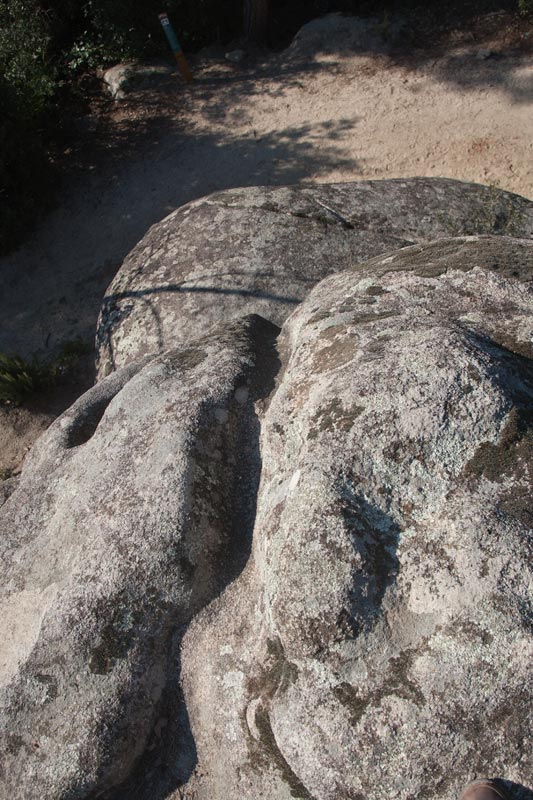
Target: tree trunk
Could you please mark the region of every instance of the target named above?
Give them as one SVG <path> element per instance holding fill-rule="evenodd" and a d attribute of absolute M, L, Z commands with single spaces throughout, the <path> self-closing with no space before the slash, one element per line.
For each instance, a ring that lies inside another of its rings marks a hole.
<path fill-rule="evenodd" d="M 269 0 L 244 0 L 244 32 L 247 39 L 255 41 L 260 41 L 264 39 L 267 31 L 269 15 Z"/>

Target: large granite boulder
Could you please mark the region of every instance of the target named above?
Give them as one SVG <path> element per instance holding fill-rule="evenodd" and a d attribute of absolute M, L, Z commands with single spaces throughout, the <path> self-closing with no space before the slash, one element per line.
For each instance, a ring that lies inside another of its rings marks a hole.
<path fill-rule="evenodd" d="M 278 329 L 254 316 L 224 328 L 191 348 L 167 353 L 157 360 L 124 368 L 90 390 L 51 426 L 28 456 L 18 487 L 1 508 L 0 562 L 2 570 L 0 593 L 0 797 L 4 800 L 52 800 L 89 797 L 124 780 L 146 746 L 149 735 L 158 724 L 162 693 L 175 666 L 170 658 L 181 627 L 240 571 L 247 558 L 259 476 L 258 427 L 254 402 L 272 389 L 270 382 L 276 359 L 271 343 Z"/>
<path fill-rule="evenodd" d="M 463 782 L 487 772 L 526 786 L 533 771 L 533 539 L 531 505 L 533 369 L 531 343 L 533 242 L 478 236 L 413 246 L 323 279 L 285 323 L 275 349 L 276 326 L 256 316 L 225 326 L 185 347 L 122 369 L 100 382 L 55 422 L 31 453 L 18 486 L 0 509 L 2 585 L 0 624 L 2 800 L 164 800 L 243 800 L 429 798 L 453 800 Z"/>
<path fill-rule="evenodd" d="M 533 368 L 531 343 L 533 244 L 475 239 L 411 248 L 323 280 L 285 324 L 280 343 L 284 373 L 262 423 L 261 446 L 263 465 L 252 556 L 242 576 L 189 626 L 181 658 L 185 697 L 198 752 L 198 772 L 189 785 L 194 798 L 293 797 L 321 799 L 456 798 L 463 783 L 478 776 L 499 775 L 522 785 L 530 782 L 533 766 L 533 539 L 531 504 L 533 440 Z M 493 248 L 492 271 L 484 265 Z"/>
<path fill-rule="evenodd" d="M 386 251 L 412 244 L 462 234 L 494 233 L 533 238 L 533 202 L 489 187 L 445 179 L 416 178 L 296 187 L 231 189 L 185 205 L 152 228 L 127 258 L 105 295 L 97 336 L 100 377 L 145 355 L 159 353 L 205 333 L 214 323 L 255 312 L 280 325 L 319 280 Z"/>

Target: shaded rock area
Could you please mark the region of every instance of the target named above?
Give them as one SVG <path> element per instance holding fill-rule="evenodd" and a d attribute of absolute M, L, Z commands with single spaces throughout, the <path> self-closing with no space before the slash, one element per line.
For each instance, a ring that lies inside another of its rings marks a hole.
<path fill-rule="evenodd" d="M 98 327 L 99 377 L 146 355 L 161 352 L 206 332 L 215 323 L 248 313 L 257 313 L 280 325 L 319 280 L 386 251 L 415 243 L 463 234 L 501 234 L 531 238 L 533 234 L 533 203 L 516 195 L 485 186 L 444 179 L 417 178 L 299 187 L 233 189 L 187 204 L 153 227 L 127 258 L 106 293 Z"/>
<path fill-rule="evenodd" d="M 339 52 L 346 53 L 358 53 L 371 51 L 377 54 L 383 54 L 389 51 L 395 37 L 398 22 L 395 18 L 390 20 L 388 36 L 384 37 L 383 22 L 377 17 L 360 18 L 347 16 L 339 13 L 331 13 L 324 16 L 314 19 L 302 26 L 293 39 L 286 52 L 289 60 L 301 61 L 336 56 Z"/>
<path fill-rule="evenodd" d="M 507 779 L 513 800 L 526 799 L 533 766 L 533 538 L 531 504 L 533 367 L 531 342 L 533 243 L 524 239 L 475 235 L 417 245 L 356 263 L 350 245 L 328 261 L 345 268 L 319 282 L 279 330 L 275 303 L 269 321 L 257 315 L 256 298 L 238 301 L 252 316 L 224 323 L 191 342 L 143 359 L 142 332 L 129 350 L 116 338 L 122 366 L 91 389 L 51 426 L 29 455 L 18 485 L 0 509 L 1 614 L 1 800 L 116 800 L 306 798 L 313 800 L 455 799 L 464 782 L 489 774 Z M 294 195 L 309 210 L 295 221 L 310 229 L 294 271 L 328 260 L 322 227 L 355 235 L 301 189 Z M 184 217 L 220 215 L 227 225 L 227 203 L 266 220 L 294 215 L 260 208 L 269 193 L 226 195 L 186 207 Z M 131 286 L 142 280 L 143 260 L 156 273 L 158 245 L 165 262 L 165 235 L 176 236 L 170 219 L 144 241 L 129 267 Z M 419 212 L 410 232 L 400 217 L 402 182 L 395 182 L 399 194 L 393 215 L 399 227 L 386 235 L 406 241 L 438 234 L 438 224 Z M 291 264 L 290 234 L 281 242 L 271 230 L 272 263 Z M 189 334 L 202 313 L 199 306 L 178 311 Z M 336 186 L 336 212 L 353 224 Z M 197 263 L 217 262 L 212 251 L 198 250 Z M 316 262 L 309 243 L 314 235 L 321 249 Z"/>

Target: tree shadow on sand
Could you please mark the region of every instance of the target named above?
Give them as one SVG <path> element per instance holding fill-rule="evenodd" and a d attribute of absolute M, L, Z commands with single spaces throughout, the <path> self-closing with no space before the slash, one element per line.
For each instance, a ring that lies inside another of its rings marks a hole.
<path fill-rule="evenodd" d="M 0 330 L 0 350 L 28 354 L 56 346 L 59 341 L 80 336 L 92 339 L 103 294 L 123 259 L 151 226 L 185 203 L 215 191 L 242 186 L 294 184 L 310 179 L 317 180 L 334 170 L 356 170 L 362 167 L 348 156 L 342 139 L 353 136 L 358 116 L 332 122 L 307 123 L 259 133 L 251 128 L 246 132 L 233 132 L 231 123 L 224 122 L 216 132 L 208 119 L 186 130 L 180 117 L 172 121 L 163 115 L 123 121 L 107 142 L 109 155 L 105 167 L 77 176 L 73 189 L 61 205 L 48 216 L 25 245 L 0 262 L 0 313 L 4 323 Z M 231 99 L 233 92 L 249 91 L 238 82 L 225 97 L 219 96 L 208 105 L 206 116 L 219 113 L 225 107 L 228 116 L 237 113 Z"/>

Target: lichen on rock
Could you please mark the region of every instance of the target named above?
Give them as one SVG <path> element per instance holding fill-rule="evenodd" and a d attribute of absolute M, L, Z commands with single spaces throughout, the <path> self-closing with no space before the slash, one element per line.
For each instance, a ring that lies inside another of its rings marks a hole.
<path fill-rule="evenodd" d="M 151 357 L 152 339 L 116 333 L 114 354 L 129 364 L 105 377 L 56 421 L 36 445 L 0 510 L 2 582 L 0 593 L 1 800 L 71 800 L 255 799 L 430 798 L 454 800 L 465 781 L 495 773 L 525 788 L 533 769 L 533 534 L 531 523 L 532 294 L 533 244 L 527 237 L 462 236 L 352 260 L 348 239 L 326 265 L 325 218 L 314 219 L 313 191 L 306 189 L 226 193 L 183 210 L 206 221 L 242 203 L 256 220 L 272 214 L 292 232 L 302 218 L 310 233 L 295 268 L 298 304 L 279 330 L 277 297 L 271 322 L 256 314 L 258 297 L 271 289 L 254 262 L 240 285 L 239 304 L 215 310 L 227 320 L 204 334 L 211 312 L 169 349 L 166 327 Z M 383 187 L 359 186 L 350 217 L 350 187 L 320 190 L 323 204 L 346 198 L 341 212 L 352 219 L 366 191 L 370 207 Z M 419 202 L 460 188 L 410 181 L 387 187 L 398 203 L 413 186 Z M 164 225 L 139 247 L 137 265 L 156 244 L 164 250 L 174 233 Z M 202 305 L 182 297 L 166 321 L 201 316 Z M 118 277 L 115 289 L 132 298 L 141 272 Z M 157 270 L 146 257 L 155 282 L 170 263 L 166 253 Z M 468 202 L 480 199 L 478 187 L 465 190 Z M 217 247 L 202 239 L 207 262 Z M 422 237 L 420 220 L 412 220 L 411 234 Z M 239 307 L 255 313 L 234 320 Z M 356 229 L 339 227 L 345 238 Z"/>

